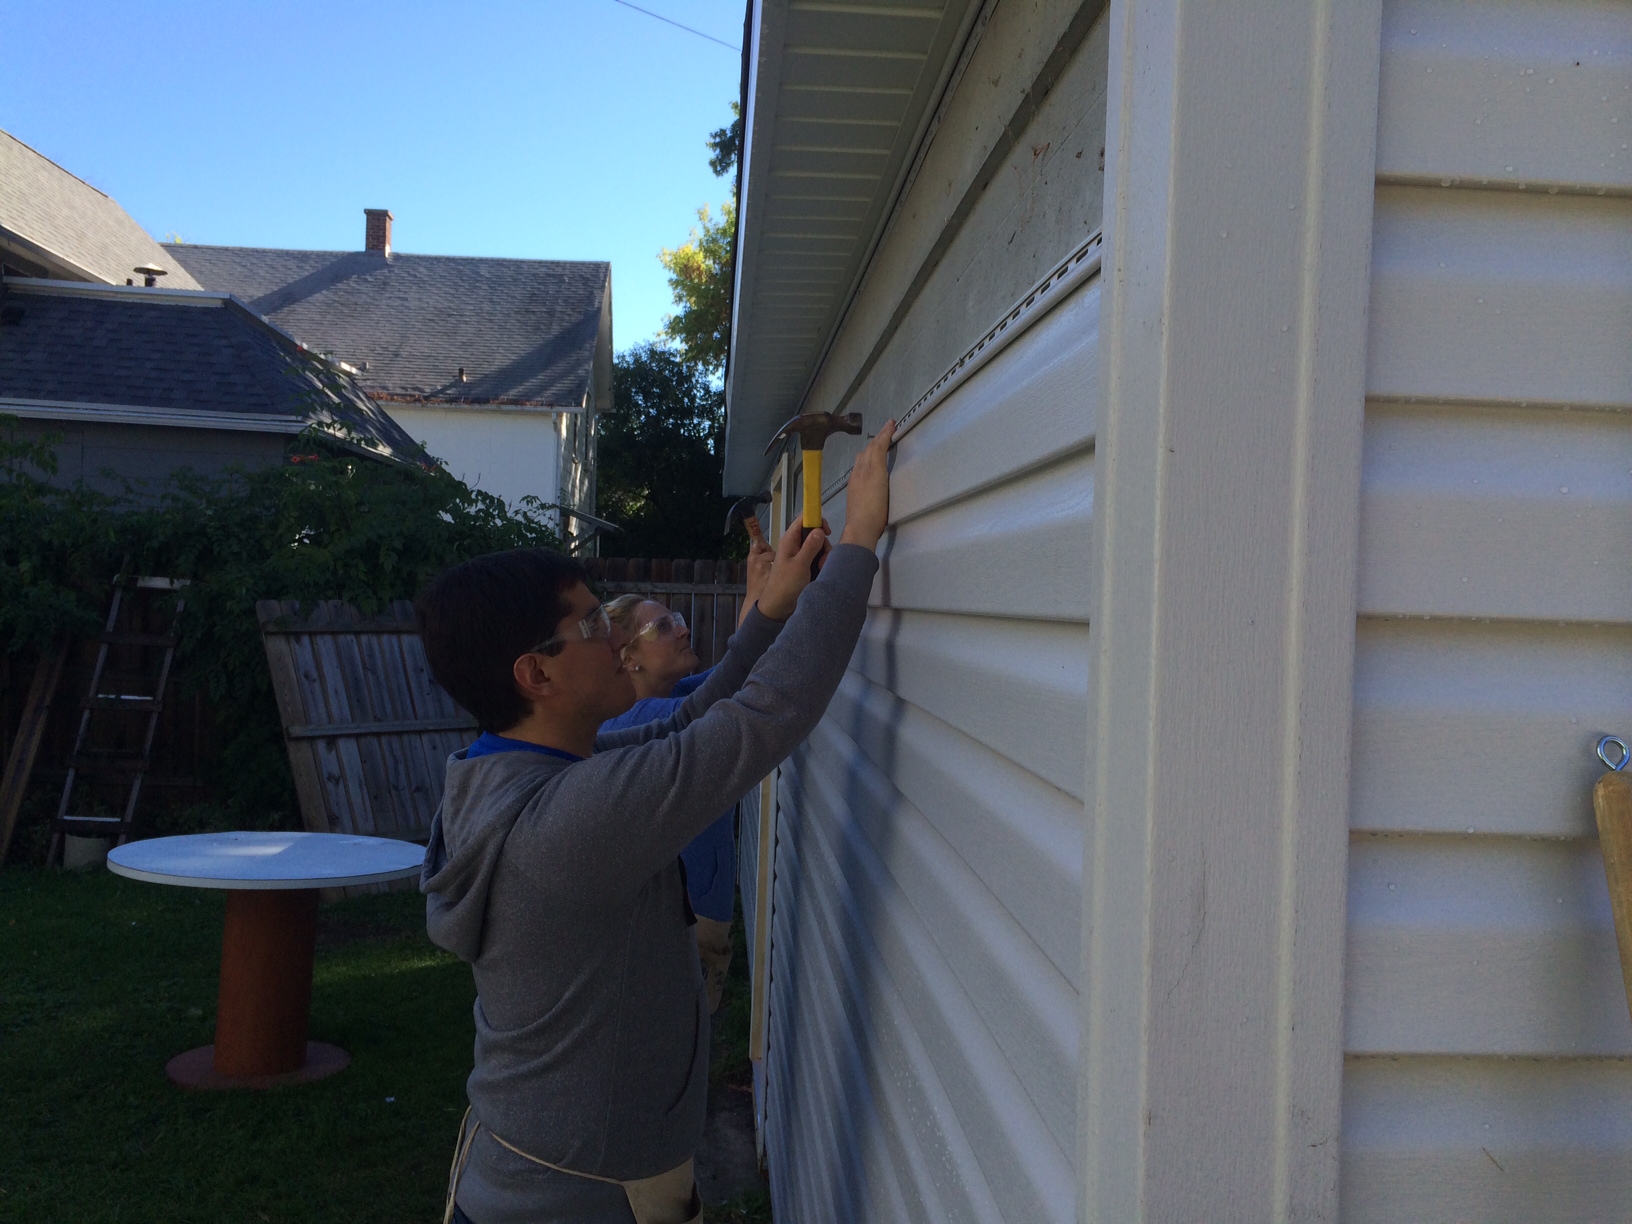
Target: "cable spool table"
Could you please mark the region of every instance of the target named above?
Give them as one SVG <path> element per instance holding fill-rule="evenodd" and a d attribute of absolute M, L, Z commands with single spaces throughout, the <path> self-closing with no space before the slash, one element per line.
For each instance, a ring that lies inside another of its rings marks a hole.
<path fill-rule="evenodd" d="M 158 838 L 125 844 L 108 852 L 108 867 L 117 874 L 152 883 L 227 890 L 215 1042 L 177 1055 L 166 1064 L 168 1078 L 186 1088 L 266 1087 L 321 1079 L 346 1067 L 350 1056 L 338 1047 L 308 1039 L 319 888 L 391 881 L 419 874 L 425 849 L 414 843 L 374 837 L 316 833 L 231 832 Z"/>

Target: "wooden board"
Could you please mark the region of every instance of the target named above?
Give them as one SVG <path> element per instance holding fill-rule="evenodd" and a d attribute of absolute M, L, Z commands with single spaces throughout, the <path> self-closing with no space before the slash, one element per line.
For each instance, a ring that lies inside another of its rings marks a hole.
<path fill-rule="evenodd" d="M 51 703 L 59 683 L 68 649 L 68 643 L 65 639 L 46 648 L 37 665 L 16 735 L 9 751 L 4 775 L 0 783 L 0 863 L 4 862 L 44 732 Z"/>
<path fill-rule="evenodd" d="M 395 603 L 386 616 L 363 619 L 355 609 L 337 601 L 323 601 L 306 613 L 294 602 L 261 601 L 256 605 L 305 827 L 310 830 L 424 840 L 441 795 L 446 757 L 473 738 L 477 724 L 432 679 L 407 601 Z"/>

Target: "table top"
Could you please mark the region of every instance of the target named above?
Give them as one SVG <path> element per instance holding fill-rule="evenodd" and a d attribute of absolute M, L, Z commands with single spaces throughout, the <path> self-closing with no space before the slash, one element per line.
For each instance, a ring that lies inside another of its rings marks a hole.
<path fill-rule="evenodd" d="M 227 832 L 156 838 L 128 843 L 108 851 L 108 866 L 114 873 L 143 881 L 187 887 L 260 890 L 329 887 L 381 882 L 419 874 L 425 849 L 416 843 L 377 837 L 299 832 Z"/>

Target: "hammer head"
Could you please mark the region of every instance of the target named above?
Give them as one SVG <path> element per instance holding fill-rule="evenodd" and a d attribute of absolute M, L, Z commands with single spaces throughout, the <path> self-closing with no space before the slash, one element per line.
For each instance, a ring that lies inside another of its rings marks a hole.
<path fill-rule="evenodd" d="M 729 508 L 725 524 L 724 535 L 730 535 L 734 527 L 740 523 L 746 525 L 747 519 L 755 516 L 757 508 L 772 501 L 770 491 L 762 491 L 757 494 L 740 498 Z"/>
<path fill-rule="evenodd" d="M 861 435 L 863 428 L 863 414 L 810 413 L 797 416 L 788 421 L 774 436 L 766 449 L 766 455 L 771 454 L 783 440 L 791 436 L 798 435 L 802 450 L 821 451 L 830 434 L 839 433 Z"/>

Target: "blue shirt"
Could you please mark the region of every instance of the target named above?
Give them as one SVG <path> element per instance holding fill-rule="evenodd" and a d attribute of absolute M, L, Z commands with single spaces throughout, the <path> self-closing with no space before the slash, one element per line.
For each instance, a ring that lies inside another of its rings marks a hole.
<path fill-rule="evenodd" d="M 467 760 L 496 753 L 510 751 L 530 751 L 552 756 L 572 762 L 576 762 L 585 759 L 565 751 L 503 736 L 485 731 L 466 749 L 465 756 Z"/>
<path fill-rule="evenodd" d="M 681 858 L 685 865 L 687 888 L 694 911 L 699 915 L 728 923 L 733 917 L 735 894 L 735 808 L 723 814 L 700 834 L 682 851 Z M 677 709 L 685 698 L 706 680 L 711 670 L 683 678 L 668 697 L 651 697 L 638 701 L 625 713 L 603 723 L 601 730 L 608 731 L 634 726 L 667 717 Z"/>

